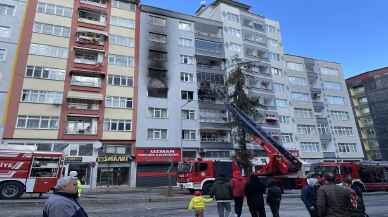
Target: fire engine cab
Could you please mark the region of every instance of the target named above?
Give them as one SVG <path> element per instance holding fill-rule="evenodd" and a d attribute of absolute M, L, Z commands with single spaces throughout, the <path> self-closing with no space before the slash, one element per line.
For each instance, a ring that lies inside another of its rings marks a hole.
<path fill-rule="evenodd" d="M 0 145 L 0 199 L 11 199 L 18 198 L 25 193 L 45 193 L 50 191 L 55 186 L 58 179 L 62 174 L 64 154 L 63 153 L 35 151 L 35 150 L 26 146 L 10 145 Z"/>

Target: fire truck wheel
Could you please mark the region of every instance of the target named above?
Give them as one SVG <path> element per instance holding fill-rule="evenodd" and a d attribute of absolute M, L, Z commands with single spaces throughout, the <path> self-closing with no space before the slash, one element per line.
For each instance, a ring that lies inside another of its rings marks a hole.
<path fill-rule="evenodd" d="M 210 194 L 210 190 L 212 186 L 213 183 L 211 182 L 207 182 L 203 185 L 202 189 L 202 193 L 205 195 L 209 195 Z"/>
<path fill-rule="evenodd" d="M 9 182 L 2 183 L 0 186 L 0 198 L 5 199 L 15 199 L 20 197 L 23 193 L 23 185 L 17 182 L 13 181 L 9 181 Z"/>

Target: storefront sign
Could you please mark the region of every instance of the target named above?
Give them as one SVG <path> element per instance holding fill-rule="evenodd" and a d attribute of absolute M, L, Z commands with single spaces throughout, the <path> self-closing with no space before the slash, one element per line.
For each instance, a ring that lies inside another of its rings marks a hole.
<path fill-rule="evenodd" d="M 97 157 L 97 162 L 102 163 L 128 163 L 129 161 L 129 156 L 127 155 L 107 155 L 103 156 Z"/>
<path fill-rule="evenodd" d="M 140 148 L 136 149 L 136 158 L 137 162 L 169 162 L 171 161 L 176 162 L 181 160 L 181 152 L 179 148 Z"/>
<path fill-rule="evenodd" d="M 65 157 L 65 163 L 71 163 L 82 162 L 82 157 L 78 156 L 68 156 L 70 157 Z"/>

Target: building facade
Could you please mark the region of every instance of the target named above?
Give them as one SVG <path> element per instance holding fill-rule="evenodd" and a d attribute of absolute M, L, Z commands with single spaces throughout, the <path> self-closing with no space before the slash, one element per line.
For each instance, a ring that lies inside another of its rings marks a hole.
<path fill-rule="evenodd" d="M 7 110 L 6 106 L 9 99 L 7 96 L 9 92 L 10 85 L 12 77 L 13 68 L 15 67 L 15 62 L 14 62 L 21 32 L 26 8 L 26 1 L 22 0 L 5 0 L 0 3 L 0 71 L 0 106 L 1 104 L 0 113 L 2 120 L 0 127 L 0 138 L 2 138 L 5 119 L 4 121 L 3 115 Z"/>
<path fill-rule="evenodd" d="M 386 94 L 388 93 L 388 67 L 378 69 L 366 72 L 361 74 L 347 79 L 346 81 L 353 108 L 354 114 L 356 118 L 358 130 L 361 138 L 367 159 L 372 160 L 388 160 L 388 151 L 387 147 L 388 141 L 387 125 L 388 121 L 388 117 L 387 113 L 388 109 L 388 99 Z"/>
<path fill-rule="evenodd" d="M 9 101 L 4 132 L 4 142 L 11 144 L 34 145 L 38 150 L 49 151 L 63 151 L 66 156 L 66 173 L 72 170 L 78 171 L 79 177 L 86 188 L 93 188 L 97 186 L 130 185 L 134 177 L 132 156 L 134 152 L 136 125 L 136 101 L 137 51 L 135 47 L 137 38 L 138 2 L 122 0 L 67 0 L 32 0 L 28 2 L 19 46 L 17 50 L 18 55 L 11 85 L 12 97 Z"/>

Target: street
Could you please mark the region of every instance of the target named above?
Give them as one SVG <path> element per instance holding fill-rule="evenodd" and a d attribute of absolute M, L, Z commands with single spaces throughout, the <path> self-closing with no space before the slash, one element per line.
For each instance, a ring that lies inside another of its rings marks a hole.
<path fill-rule="evenodd" d="M 193 216 L 192 212 L 186 209 L 190 196 L 186 195 L 175 196 L 171 198 L 156 197 L 156 195 L 148 195 L 145 193 L 130 194 L 124 193 L 122 194 L 100 194 L 93 196 L 88 195 L 81 199 L 81 202 L 90 217 L 179 217 L 189 217 Z M 11 201 L 0 201 L 0 217 L 41 217 L 43 204 L 46 199 L 23 199 Z M 388 198 L 388 194 L 381 193 L 365 195 L 365 200 L 368 214 L 372 217 L 383 217 L 388 216 L 388 206 L 385 205 Z M 282 217 L 299 217 L 308 216 L 301 201 L 296 194 L 291 197 L 287 196 L 282 200 L 281 211 L 280 213 Z M 212 217 L 216 217 L 217 213 L 215 203 L 211 203 L 207 208 L 205 212 L 205 216 Z M 244 206 L 243 217 L 249 217 L 250 215 L 245 203 Z M 267 206 L 267 216 L 271 216 L 269 209 Z M 147 202 L 150 198 L 156 202 Z"/>

